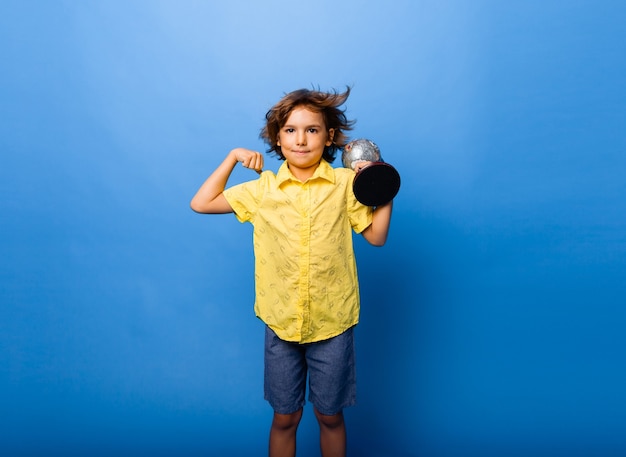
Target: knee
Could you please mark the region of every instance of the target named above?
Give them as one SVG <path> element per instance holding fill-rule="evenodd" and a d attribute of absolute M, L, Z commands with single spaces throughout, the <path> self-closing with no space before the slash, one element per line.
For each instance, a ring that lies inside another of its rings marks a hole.
<path fill-rule="evenodd" d="M 273 417 L 272 427 L 276 429 L 283 430 L 288 430 L 292 429 L 297 428 L 302 416 L 302 409 L 290 414 L 282 414 L 274 413 L 274 419 Z"/>
<path fill-rule="evenodd" d="M 343 426 L 344 422 L 344 418 L 342 412 L 332 415 L 325 415 L 321 413 L 315 408 L 315 414 L 320 426 L 331 429 L 337 428 Z"/>

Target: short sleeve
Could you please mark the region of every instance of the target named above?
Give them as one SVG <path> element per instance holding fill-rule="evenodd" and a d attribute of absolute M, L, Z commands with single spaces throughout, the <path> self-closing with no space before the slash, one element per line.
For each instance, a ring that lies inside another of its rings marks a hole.
<path fill-rule="evenodd" d="M 264 184 L 263 175 L 258 179 L 246 182 L 236 185 L 224 190 L 223 195 L 233 209 L 235 215 L 240 222 L 253 222 L 255 216 L 257 212 L 262 199 Z"/>
<path fill-rule="evenodd" d="M 353 229 L 356 233 L 360 233 L 368 227 L 372 222 L 372 208 L 361 203 L 357 200 L 352 189 L 352 185 L 348 185 L 346 195 L 347 205 L 347 209 L 351 225 Z"/>

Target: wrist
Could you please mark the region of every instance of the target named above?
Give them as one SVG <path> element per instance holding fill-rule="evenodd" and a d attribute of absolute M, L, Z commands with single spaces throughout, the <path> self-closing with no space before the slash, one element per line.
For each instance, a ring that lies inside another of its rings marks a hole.
<path fill-rule="evenodd" d="M 227 160 L 232 163 L 233 168 L 239 161 L 238 156 L 238 152 L 242 149 L 240 148 L 235 148 L 231 150 L 227 156 Z"/>

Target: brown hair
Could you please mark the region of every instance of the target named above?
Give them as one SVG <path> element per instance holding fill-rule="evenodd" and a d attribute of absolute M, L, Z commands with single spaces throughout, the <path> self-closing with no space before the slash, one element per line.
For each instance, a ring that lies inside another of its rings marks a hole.
<path fill-rule="evenodd" d="M 323 159 L 331 163 L 335 158 L 337 151 L 345 146 L 348 140 L 344 132 L 351 129 L 355 121 L 346 119 L 345 110 L 338 109 L 347 99 L 350 93 L 350 87 L 347 87 L 345 92 L 339 94 L 335 91 L 328 93 L 315 90 L 301 89 L 288 93 L 266 113 L 266 124 L 261 131 L 260 136 L 270 147 L 267 152 L 276 154 L 280 160 L 286 159 L 277 143 L 280 130 L 285 124 L 292 111 L 297 107 L 303 106 L 315 112 L 321 113 L 327 130 L 334 129 L 333 141 L 331 145 L 324 148 Z"/>

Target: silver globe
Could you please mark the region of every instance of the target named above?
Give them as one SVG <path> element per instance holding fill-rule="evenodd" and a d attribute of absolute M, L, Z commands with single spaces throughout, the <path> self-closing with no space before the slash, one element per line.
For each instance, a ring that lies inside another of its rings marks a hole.
<path fill-rule="evenodd" d="M 365 161 L 378 162 L 382 160 L 379 148 L 375 143 L 367 139 L 356 139 L 349 142 L 344 148 L 342 155 L 342 160 L 343 166 L 355 170 L 355 163 L 359 161 Z"/>

